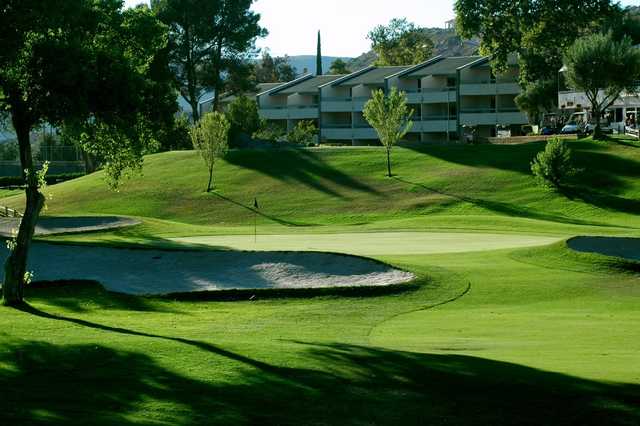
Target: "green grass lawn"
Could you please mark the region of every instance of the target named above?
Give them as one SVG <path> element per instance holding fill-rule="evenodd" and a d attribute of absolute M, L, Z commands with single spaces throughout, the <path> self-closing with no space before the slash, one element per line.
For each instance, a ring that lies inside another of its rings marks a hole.
<path fill-rule="evenodd" d="M 1 188 L 0 189 L 0 198 L 4 198 L 12 196 L 18 195 L 23 191 L 21 190 L 5 189 Z"/>
<path fill-rule="evenodd" d="M 217 172 L 218 194 L 203 194 L 204 169 L 193 152 L 161 154 L 148 157 L 143 177 L 128 182 L 119 193 L 107 192 L 99 174 L 52 186 L 48 214 L 123 214 L 142 217 L 145 224 L 122 231 L 50 238 L 57 241 L 118 245 L 134 244 L 171 246 L 198 242 L 173 238 L 214 235 L 209 244 L 243 244 L 253 229 L 252 197 L 261 200 L 260 232 L 281 237 L 292 248 L 306 248 L 315 241 L 368 255 L 418 274 L 417 282 L 384 292 L 352 291 L 331 295 L 321 291 L 287 297 L 261 292 L 252 300 L 228 302 L 144 298 L 111 294 L 90 283 L 28 288 L 29 307 L 22 310 L 0 308 L 0 424 L 349 424 L 497 424 L 634 425 L 640 423 L 640 288 L 636 264 L 568 250 L 563 242 L 532 248 L 505 248 L 499 244 L 481 252 L 434 253 L 415 230 L 459 232 L 443 243 L 443 251 L 480 232 L 550 241 L 578 234 L 638 235 L 640 150 L 624 143 L 572 142 L 581 167 L 588 168 L 567 194 L 558 194 L 535 187 L 527 171 L 530 160 L 542 146 L 435 146 L 419 151 L 401 149 L 394 152 L 396 179 L 384 179 L 384 158 L 380 150 L 372 149 L 232 153 Z M 408 236 L 366 246 L 366 233 L 380 231 Z M 6 201 L 17 207 L 21 200 L 16 196 Z M 362 233 L 348 240 L 347 232 Z"/>

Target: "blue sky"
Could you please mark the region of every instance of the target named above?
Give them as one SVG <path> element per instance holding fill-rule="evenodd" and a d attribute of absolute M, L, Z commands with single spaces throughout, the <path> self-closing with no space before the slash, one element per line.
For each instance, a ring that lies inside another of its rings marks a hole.
<path fill-rule="evenodd" d="M 354 57 L 369 50 L 371 44 L 366 38 L 367 33 L 376 25 L 385 24 L 392 18 L 405 16 L 411 21 L 421 26 L 430 27 L 443 27 L 445 22 L 454 17 L 453 8 L 454 0 L 257 0 L 252 8 L 262 15 L 261 24 L 269 30 L 270 36 L 257 42 L 259 47 L 269 48 L 273 55 L 291 55 L 316 54 L 316 32 L 321 29 L 323 41 L 323 54 L 329 56 L 341 56 Z M 147 1 L 141 0 L 124 0 L 130 6 Z M 621 3 L 627 5 L 636 4 L 638 0 L 626 0 Z"/>

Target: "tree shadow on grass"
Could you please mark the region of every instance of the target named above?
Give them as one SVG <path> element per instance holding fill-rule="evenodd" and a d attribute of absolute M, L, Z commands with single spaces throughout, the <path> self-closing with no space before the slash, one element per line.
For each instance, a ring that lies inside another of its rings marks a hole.
<path fill-rule="evenodd" d="M 230 152 L 226 159 L 228 163 L 244 168 L 251 169 L 263 174 L 282 181 L 295 181 L 311 188 L 340 199 L 347 198 L 337 190 L 338 188 L 363 192 L 381 196 L 383 195 L 375 188 L 361 182 L 323 161 L 318 153 L 307 150 L 292 150 L 265 151 L 263 156 L 249 155 L 242 151 Z"/>
<path fill-rule="evenodd" d="M 29 300 L 63 308 L 73 313 L 85 313 L 96 309 L 105 310 L 122 310 L 140 312 L 173 313 L 184 313 L 172 307 L 153 303 L 150 299 L 126 294 L 109 292 L 100 283 L 93 281 L 71 280 L 53 282 L 49 281 L 41 281 L 33 282 L 25 288 L 25 297 Z"/>
<path fill-rule="evenodd" d="M 241 203 L 214 191 L 210 193 L 216 196 L 221 199 L 237 206 L 245 209 L 259 216 L 267 219 L 277 223 L 284 226 L 295 227 L 306 227 L 319 226 L 318 224 L 297 222 L 289 221 L 270 215 L 259 209 L 253 208 L 252 206 Z"/>
<path fill-rule="evenodd" d="M 395 179 L 402 183 L 419 187 L 427 191 L 449 197 L 462 202 L 468 203 L 487 210 L 504 215 L 515 217 L 519 217 L 554 222 L 577 225 L 594 226 L 611 226 L 608 224 L 599 222 L 580 220 L 552 214 L 536 211 L 509 203 L 488 200 L 461 195 L 455 194 L 418 183 L 409 181 L 395 176 Z"/>
<path fill-rule="evenodd" d="M 548 424 L 567 425 L 630 425 L 640 423 L 640 386 L 631 384 L 613 384 L 596 382 L 508 363 L 461 355 L 422 354 L 343 344 L 288 343 L 287 350 L 295 350 L 298 360 L 286 364 L 302 364 L 306 367 L 282 367 L 229 351 L 208 343 L 139 333 L 85 322 L 80 324 L 112 332 L 146 336 L 152 339 L 169 339 L 192 346 L 203 353 L 184 360 L 185 352 L 174 364 L 185 371 L 200 368 L 199 378 L 188 377 L 166 367 L 167 359 L 161 366 L 152 356 L 130 350 L 117 350 L 100 344 L 58 345 L 41 342 L 20 342 L 5 344 L 0 352 L 0 420 L 2 424 L 119 425 L 160 423 L 178 425 L 237 424 L 265 424 L 396 425 L 403 424 L 530 425 Z M 220 379 L 220 358 L 239 364 Z"/>

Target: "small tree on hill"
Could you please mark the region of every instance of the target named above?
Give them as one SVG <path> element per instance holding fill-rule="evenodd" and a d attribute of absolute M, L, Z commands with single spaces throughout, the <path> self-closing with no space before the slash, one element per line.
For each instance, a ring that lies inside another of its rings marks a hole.
<path fill-rule="evenodd" d="M 619 41 L 614 40 L 610 32 L 608 35 L 594 34 L 577 40 L 568 50 L 565 56 L 566 78 L 569 85 L 578 90 L 584 91 L 591 105 L 591 110 L 595 123 L 594 138 L 598 140 L 602 135 L 600 123 L 602 113 L 618 99 L 623 91 L 635 92 L 636 88 L 636 83 L 640 76 L 640 50 L 634 48 L 630 39 L 626 37 Z"/>
<path fill-rule="evenodd" d="M 393 146 L 403 138 L 411 129 L 413 125 L 409 118 L 412 114 L 412 110 L 408 108 L 406 94 L 397 90 L 394 86 L 387 97 L 381 89 L 374 92 L 372 98 L 366 103 L 363 114 L 368 123 L 376 130 L 382 144 L 386 148 L 387 160 L 388 177 L 392 177 L 391 168 L 390 153 Z"/>
<path fill-rule="evenodd" d="M 572 163 L 572 154 L 566 143 L 558 138 L 554 138 L 547 143 L 544 151 L 538 153 L 531 165 L 531 169 L 538 183 L 543 186 L 555 188 L 559 188 L 565 183 L 567 179 L 575 175 L 577 172 Z"/>
<path fill-rule="evenodd" d="M 225 156 L 228 151 L 228 133 L 230 128 L 230 124 L 225 115 L 216 111 L 204 115 L 201 119 L 191 130 L 191 137 L 194 148 L 199 151 L 208 169 L 209 177 L 206 192 L 210 192 L 213 184 L 213 171 L 216 160 Z"/>

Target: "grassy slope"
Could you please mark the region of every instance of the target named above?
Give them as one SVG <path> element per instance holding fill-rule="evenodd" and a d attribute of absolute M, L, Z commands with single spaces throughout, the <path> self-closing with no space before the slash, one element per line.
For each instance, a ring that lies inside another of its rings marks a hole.
<path fill-rule="evenodd" d="M 639 228 L 640 197 L 640 149 L 616 143 L 578 142 L 572 144 L 577 155 L 578 164 L 590 170 L 578 179 L 584 186 L 573 189 L 568 198 L 537 187 L 530 176 L 529 163 L 543 145 L 537 144 L 518 146 L 433 146 L 421 152 L 398 148 L 394 153 L 396 179 L 384 178 L 384 155 L 379 149 L 331 149 L 316 151 L 233 152 L 218 168 L 215 175 L 219 190 L 214 195 L 202 192 L 207 173 L 196 153 L 183 151 L 147 157 L 143 176 L 128 181 L 119 193 L 110 192 L 102 180 L 100 173 L 49 188 L 51 196 L 48 214 L 122 214 L 179 222 L 193 226 L 176 227 L 150 222 L 153 233 L 162 234 L 167 229 L 185 235 L 250 232 L 253 223 L 252 198 L 258 197 L 263 215 L 259 222 L 263 232 L 311 232 L 356 229 L 447 228 L 523 230 L 564 234 L 616 232 L 601 225 Z M 18 208 L 22 203 L 19 196 L 4 201 Z M 622 229 L 617 232 L 635 232 L 635 229 Z"/>
<path fill-rule="evenodd" d="M 597 256 L 569 252 L 562 243 L 542 248 L 454 254 L 384 256 L 380 258 L 421 275 L 420 285 L 402 293 L 374 296 L 363 293 L 331 297 L 258 299 L 252 302 L 186 302 L 118 296 L 85 286 L 29 290 L 29 312 L 0 308 L 0 390 L 0 419 L 7 423 L 110 424 L 285 424 L 639 424 L 640 390 L 640 281 L 620 264 Z M 238 153 L 219 172 L 222 196 L 249 204 L 257 191 L 265 212 L 282 221 L 325 225 L 302 228 L 302 232 L 409 228 L 433 226 L 572 234 L 578 231 L 636 233 L 638 152 L 634 147 L 584 142 L 574 145 L 583 164 L 588 164 L 598 191 L 575 190 L 573 202 L 533 186 L 526 172 L 528 161 L 541 146 L 507 147 L 431 147 L 426 154 L 402 149 L 395 153 L 398 174 L 413 185 L 382 178 L 382 154 L 377 150 L 327 151 L 308 153 Z M 144 241 L 148 236 L 246 232 L 252 215 L 243 207 L 198 191 L 203 175 L 198 159 L 190 153 L 173 153 L 150 157 L 144 178 L 133 181 L 119 194 L 110 194 L 94 176 L 52 187 L 51 214 L 119 213 L 155 217 L 137 229 L 108 234 L 93 234 L 84 240 Z M 272 232 L 301 232 L 301 228 L 277 224 Z M 633 228 L 575 225 L 576 220 Z"/>

